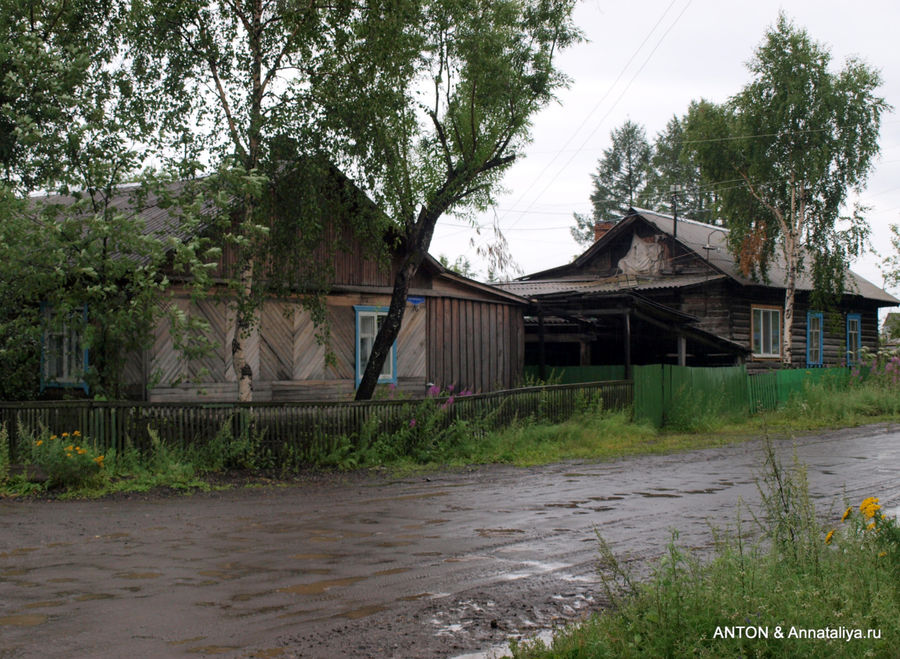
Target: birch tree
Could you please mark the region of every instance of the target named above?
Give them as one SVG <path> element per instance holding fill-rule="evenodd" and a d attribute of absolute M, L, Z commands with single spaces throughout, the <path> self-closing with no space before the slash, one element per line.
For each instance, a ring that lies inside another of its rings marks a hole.
<path fill-rule="evenodd" d="M 879 150 L 878 139 L 881 117 L 890 107 L 877 93 L 881 80 L 877 71 L 855 58 L 848 59 L 841 70 L 832 71 L 829 51 L 781 14 L 748 64 L 753 79 L 725 104 L 695 103 L 688 117 L 688 137 L 708 181 L 723 182 L 719 198 L 730 227 L 729 244 L 745 275 L 766 278 L 775 253 L 784 265 L 785 301 L 781 358 L 786 366 L 792 360 L 792 331 L 798 278 L 806 272 L 815 282 L 815 297 L 823 304 L 842 296 L 847 261 L 863 249 L 868 230 L 863 216 L 865 209 L 855 205 L 846 209 L 851 193 L 861 190 Z"/>
<path fill-rule="evenodd" d="M 346 40 L 335 42 L 326 76 L 314 82 L 320 96 L 325 128 L 333 134 L 340 166 L 373 199 L 395 229 L 398 259 L 389 310 L 376 336 L 356 397 L 369 399 L 401 326 L 409 287 L 430 246 L 437 221 L 448 212 L 463 216 L 489 207 L 504 171 L 511 165 L 528 139 L 532 116 L 553 99 L 553 92 L 566 81 L 554 67 L 554 55 L 579 37 L 571 21 L 573 0 L 406 0 L 402 2 L 370 2 L 360 8 Z M 360 96 L 366 103 L 354 103 Z"/>

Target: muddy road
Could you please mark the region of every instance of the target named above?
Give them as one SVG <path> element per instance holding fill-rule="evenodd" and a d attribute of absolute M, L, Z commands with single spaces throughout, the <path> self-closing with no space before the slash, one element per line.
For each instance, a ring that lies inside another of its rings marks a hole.
<path fill-rule="evenodd" d="M 684 546 L 706 547 L 711 540 L 707 519 L 721 526 L 733 521 L 738 500 L 758 502 L 754 479 L 763 453 L 759 442 L 668 456 L 632 458 L 606 464 L 574 463 L 527 469 L 492 467 L 392 480 L 372 476 L 329 479 L 298 486 L 234 490 L 179 497 L 86 502 L 0 502 L 0 657 L 447 657 L 492 647 L 512 635 L 533 632 L 580 616 L 598 604 L 596 528 L 622 557 L 639 564 L 662 553 L 674 527 Z M 880 496 L 887 511 L 900 507 L 900 426 L 873 426 L 798 439 L 798 457 L 808 464 L 812 491 L 822 511 L 840 512 L 844 491 L 853 502 L 870 495 Z M 794 443 L 782 440 L 778 449 L 789 462 Z"/>

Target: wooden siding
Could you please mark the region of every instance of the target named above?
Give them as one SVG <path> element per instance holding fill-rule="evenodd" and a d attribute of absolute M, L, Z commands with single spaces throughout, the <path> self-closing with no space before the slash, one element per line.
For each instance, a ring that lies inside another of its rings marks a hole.
<path fill-rule="evenodd" d="M 478 393 L 515 386 L 519 382 L 524 356 L 524 331 L 522 314 L 517 307 L 450 298 L 434 298 L 428 300 L 428 349 L 427 380 L 445 389 L 452 385 L 456 391 L 468 389 Z"/>
<path fill-rule="evenodd" d="M 267 300 L 261 309 L 256 327 L 244 344 L 254 369 L 254 401 L 302 401 L 352 398 L 355 392 L 356 333 L 354 305 L 389 306 L 389 297 L 381 295 L 348 294 L 327 297 L 328 320 L 333 363 L 326 363 L 326 347 L 316 340 L 316 328 L 309 314 L 298 307 L 285 301 Z M 233 314 L 224 303 L 203 302 L 193 306 L 185 299 L 177 299 L 173 301 L 186 313 L 201 314 L 211 325 L 209 336 L 217 347 L 213 354 L 186 366 L 175 347 L 166 322 L 160 323 L 149 359 L 160 383 L 149 391 L 149 400 L 161 402 L 197 399 L 212 401 L 235 400 L 237 392 L 230 352 L 231 339 L 233 335 Z M 397 388 L 413 395 L 421 395 L 425 392 L 427 359 L 426 344 L 427 308 L 434 299 L 428 299 L 424 305 L 408 305 L 397 341 Z"/>

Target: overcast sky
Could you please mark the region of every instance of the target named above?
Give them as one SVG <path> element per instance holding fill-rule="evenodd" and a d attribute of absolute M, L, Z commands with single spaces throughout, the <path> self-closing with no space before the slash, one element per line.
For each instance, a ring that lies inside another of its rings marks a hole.
<path fill-rule="evenodd" d="M 591 178 L 604 149 L 610 146 L 610 131 L 629 119 L 643 125 L 651 142 L 673 115 L 682 116 L 693 98 L 723 102 L 750 80 L 746 64 L 762 41 L 767 28 L 775 23 L 780 9 L 817 42 L 829 47 L 834 70 L 841 67 L 848 56 L 857 56 L 882 73 L 881 95 L 895 108 L 900 108 L 900 3 L 878 0 L 861 3 L 814 1 L 631 0 L 585 0 L 576 8 L 575 19 L 588 40 L 561 54 L 558 65 L 572 79 L 571 87 L 559 93 L 559 102 L 545 109 L 534 121 L 532 145 L 507 174 L 495 209 L 477 220 L 487 227 L 496 218 L 508 241 L 511 254 L 525 274 L 564 264 L 583 250 L 571 239 L 572 213 L 590 211 Z M 900 114 L 895 110 L 883 117 L 880 156 L 861 200 L 872 208 L 868 215 L 876 249 L 889 250 L 889 224 L 900 223 Z M 469 241 L 484 245 L 491 233 L 478 236 L 468 224 L 448 217 L 438 224 L 430 252 L 452 259 L 465 254 L 482 273 L 485 268 Z M 883 283 L 876 256 L 869 254 L 852 266 L 855 271 L 879 285 Z"/>

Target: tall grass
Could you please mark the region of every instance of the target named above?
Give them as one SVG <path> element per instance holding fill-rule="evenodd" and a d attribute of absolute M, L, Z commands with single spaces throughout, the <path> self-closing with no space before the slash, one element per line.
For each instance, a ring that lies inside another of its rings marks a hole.
<path fill-rule="evenodd" d="M 748 543 L 745 522 L 738 518 L 732 532 L 718 536 L 714 558 L 704 564 L 697 556 L 677 545 L 677 533 L 647 582 L 638 582 L 615 558 L 607 544 L 600 542 L 603 585 L 610 609 L 558 634 L 549 647 L 539 641 L 513 646 L 513 656 L 520 659 L 627 657 L 896 657 L 900 631 L 900 531 L 895 520 L 881 516 L 877 499 L 866 499 L 857 510 L 851 504 L 836 529 L 820 520 L 809 498 L 804 466 L 781 467 L 770 448 L 760 488 L 762 508 L 754 517 L 755 541 Z"/>

